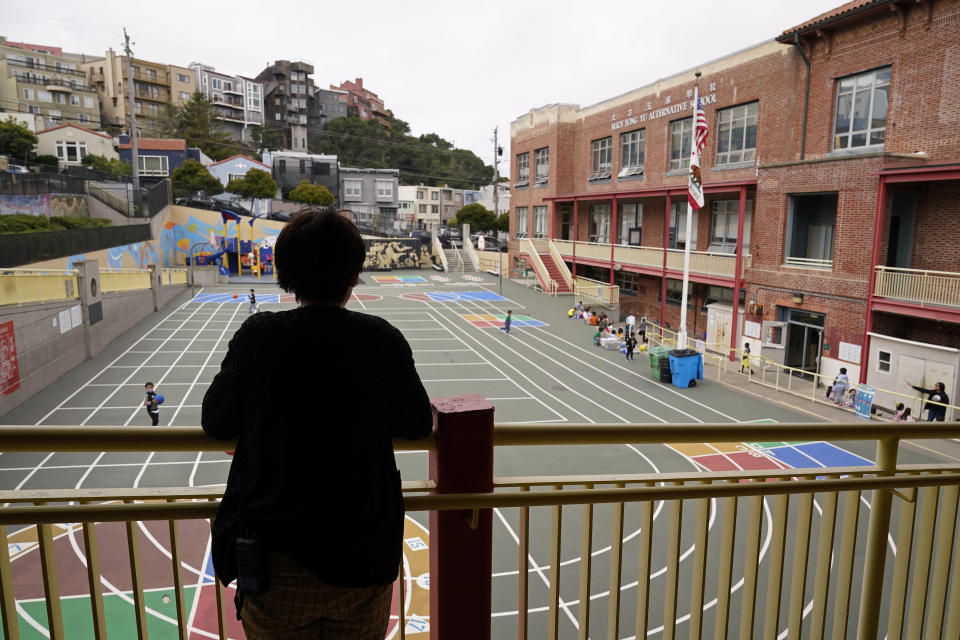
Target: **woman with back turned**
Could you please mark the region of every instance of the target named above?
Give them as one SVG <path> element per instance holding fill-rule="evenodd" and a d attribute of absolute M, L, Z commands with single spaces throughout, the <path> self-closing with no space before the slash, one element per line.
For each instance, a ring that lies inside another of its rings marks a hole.
<path fill-rule="evenodd" d="M 345 309 L 365 258 L 364 242 L 352 222 L 330 210 L 300 212 L 285 226 L 275 244 L 275 257 L 279 286 L 297 297 L 298 309 L 252 314 L 232 338 L 225 358 L 203 401 L 202 427 L 212 437 L 238 440 L 225 492 L 213 526 L 213 561 L 218 578 L 225 584 L 238 579 L 237 610 L 248 638 L 341 638 L 382 640 L 387 630 L 393 585 L 400 565 L 404 513 L 399 476 L 392 447 L 392 438 L 425 438 L 432 429 L 431 405 L 416 370 L 409 345 L 400 332 L 383 319 Z"/>

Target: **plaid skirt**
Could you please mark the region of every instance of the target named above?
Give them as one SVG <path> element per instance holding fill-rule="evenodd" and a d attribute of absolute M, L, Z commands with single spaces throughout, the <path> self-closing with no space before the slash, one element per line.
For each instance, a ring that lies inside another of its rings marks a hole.
<path fill-rule="evenodd" d="M 288 639 L 293 640 L 321 639 L 326 640 L 383 640 L 386 634 L 392 599 L 393 584 L 357 588 L 333 586 L 323 583 L 313 574 L 299 564 L 283 555 L 271 553 L 269 557 L 270 575 L 268 591 L 260 596 L 245 595 L 241 613 L 242 624 L 248 640 Z"/>

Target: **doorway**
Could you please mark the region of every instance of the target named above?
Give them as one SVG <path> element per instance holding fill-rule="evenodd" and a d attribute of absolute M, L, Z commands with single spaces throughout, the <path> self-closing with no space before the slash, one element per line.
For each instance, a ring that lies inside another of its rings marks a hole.
<path fill-rule="evenodd" d="M 568 205 L 562 205 L 560 208 L 560 238 L 566 240 L 574 240 L 573 235 L 573 208 Z"/>
<path fill-rule="evenodd" d="M 897 191 L 893 193 L 889 231 L 889 241 L 885 263 L 886 267 L 903 268 L 910 268 L 912 260 L 912 250 L 914 239 L 914 230 L 916 219 L 916 211 L 919 193 L 912 191 Z"/>
<path fill-rule="evenodd" d="M 785 365 L 798 369 L 794 374 L 809 379 L 813 379 L 813 374 L 819 373 L 823 338 L 823 328 L 825 324 L 825 314 L 810 312 L 798 309 L 787 308 L 782 313 L 787 324 L 786 346 L 785 353 Z"/>

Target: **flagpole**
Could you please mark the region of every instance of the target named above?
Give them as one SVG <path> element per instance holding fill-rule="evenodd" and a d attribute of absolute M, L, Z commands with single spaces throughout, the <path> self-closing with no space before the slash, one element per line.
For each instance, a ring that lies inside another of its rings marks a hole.
<path fill-rule="evenodd" d="M 682 287 L 680 324 L 678 332 L 676 348 L 685 350 L 687 343 L 687 307 L 690 252 L 693 207 L 688 196 L 685 230 L 684 255 Z M 693 123 L 691 131 L 691 161 L 697 150 L 696 130 L 697 124 L 697 114 L 696 110 L 699 99 L 699 91 L 698 80 L 701 72 L 696 72 L 697 82 L 695 86 Z"/>

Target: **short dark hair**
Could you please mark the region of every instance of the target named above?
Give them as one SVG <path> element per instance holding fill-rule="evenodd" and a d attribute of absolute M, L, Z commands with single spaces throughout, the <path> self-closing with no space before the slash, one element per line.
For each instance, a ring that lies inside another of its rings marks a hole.
<path fill-rule="evenodd" d="M 149 382 L 146 382 L 144 386 L 146 387 L 149 386 L 154 386 L 153 383 L 148 381 Z"/>
<path fill-rule="evenodd" d="M 278 284 L 283 290 L 294 294 L 298 300 L 339 304 L 345 299 L 352 280 L 361 272 L 366 256 L 365 244 L 355 225 L 347 218 L 338 214 L 334 209 L 325 207 L 301 210 L 288 222 L 279 235 L 275 244 L 275 261 Z"/>

